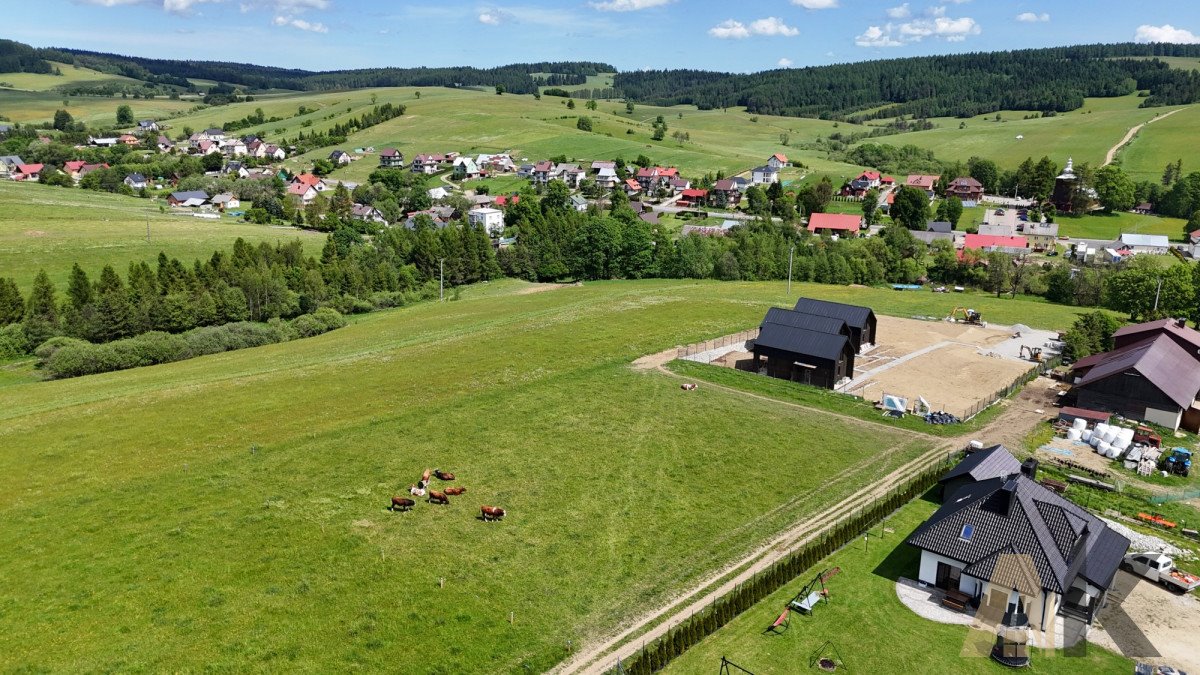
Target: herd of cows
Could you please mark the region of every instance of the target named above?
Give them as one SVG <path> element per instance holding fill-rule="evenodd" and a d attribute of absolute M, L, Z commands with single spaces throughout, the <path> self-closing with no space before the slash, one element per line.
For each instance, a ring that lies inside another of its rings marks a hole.
<path fill-rule="evenodd" d="M 449 497 L 461 495 L 467 491 L 467 487 L 457 486 L 450 486 L 441 491 L 435 490 L 429 487 L 431 478 L 436 477 L 439 481 L 452 482 L 457 477 L 452 473 L 443 471 L 439 469 L 426 469 L 418 483 L 409 486 L 410 495 L 416 497 L 427 496 L 426 501 L 431 504 L 450 505 Z M 481 505 L 481 519 L 486 522 L 500 520 L 506 515 L 505 510 L 500 507 Z M 389 510 L 404 512 L 409 511 L 417 502 L 410 497 L 393 496 Z"/>

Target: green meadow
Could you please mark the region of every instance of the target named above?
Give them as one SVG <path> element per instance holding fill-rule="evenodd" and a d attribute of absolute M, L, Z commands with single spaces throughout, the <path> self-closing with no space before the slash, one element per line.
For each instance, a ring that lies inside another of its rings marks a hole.
<path fill-rule="evenodd" d="M 112 194 L 0 180 L 0 276 L 15 278 L 23 292 L 27 292 L 39 270 L 44 269 L 61 289 L 65 290 L 72 264 L 77 262 L 95 279 L 105 264 L 111 264 L 123 275 L 130 262 L 147 261 L 153 264 L 161 251 L 188 264 L 199 258 L 207 259 L 215 250 L 230 250 L 238 236 L 255 244 L 302 240 L 309 254 L 318 255 L 326 235 L 288 227 L 276 227 L 243 223 L 227 216 L 217 221 L 161 212 L 158 201 Z M 147 243 L 147 226 L 151 236 Z"/>
<path fill-rule="evenodd" d="M 1166 164 L 1182 159 L 1185 174 L 1200 169 L 1194 160 L 1200 122 L 1200 106 L 1193 105 L 1142 128 L 1134 138 L 1117 156 L 1123 169 L 1136 180 L 1160 181 Z"/>
<path fill-rule="evenodd" d="M 1182 219 L 1124 212 L 1111 213 L 1096 212 L 1080 216 L 1056 216 L 1060 235 L 1075 238 L 1115 240 L 1123 233 L 1155 234 L 1166 235 L 1173 240 L 1182 240 L 1184 236 L 1186 221 Z"/>
<path fill-rule="evenodd" d="M 94 377 L 0 386 L 0 577 L 22 581 L 8 589 L 0 616 L 0 661 L 10 670 L 424 670 L 433 662 L 442 672 L 544 671 L 565 656 L 568 640 L 579 646 L 747 552 L 795 519 L 827 506 L 931 447 L 931 438 L 711 388 L 683 393 L 676 378 L 629 369 L 635 357 L 755 324 L 769 303 L 783 299 L 784 285 L 671 282 L 600 283 L 541 292 L 526 283 L 504 282 L 467 289 L 462 300 L 366 315 L 348 327 L 314 339 Z M 390 499 L 434 466 L 453 471 L 469 492 L 444 508 L 421 503 L 409 513 L 388 513 Z M 503 505 L 509 514 L 500 524 L 478 521 L 479 504 Z"/>

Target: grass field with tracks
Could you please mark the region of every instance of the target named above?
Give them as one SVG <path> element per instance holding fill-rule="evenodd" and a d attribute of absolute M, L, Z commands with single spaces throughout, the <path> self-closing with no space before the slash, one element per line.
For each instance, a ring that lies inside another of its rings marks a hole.
<path fill-rule="evenodd" d="M 45 269 L 60 288 L 65 290 L 72 264 L 77 262 L 95 279 L 105 264 L 112 264 L 123 276 L 130 261 L 147 261 L 153 264 L 160 250 L 189 264 L 195 259 L 208 258 L 215 250 L 229 250 L 238 236 L 255 244 L 302 240 L 310 254 L 318 255 L 326 235 L 287 227 L 274 227 L 238 222 L 234 219 L 209 220 L 161 212 L 157 201 L 111 194 L 0 180 L 0 276 L 14 277 L 23 292 L 27 292 L 39 269 Z M 151 241 L 146 240 L 148 222 Z"/>
<path fill-rule="evenodd" d="M 1182 159 L 1184 174 L 1200 169 L 1200 165 L 1194 160 L 1198 134 L 1200 130 L 1200 105 L 1193 105 L 1142 128 L 1134 138 L 1118 155 L 1122 168 L 1136 180 L 1147 180 L 1157 182 L 1161 180 L 1166 164 Z"/>
<path fill-rule="evenodd" d="M 542 670 L 564 657 L 566 644 L 602 634 L 754 546 L 795 519 L 839 499 L 936 442 L 933 438 L 705 387 L 681 393 L 678 379 L 628 368 L 637 356 L 754 326 L 769 304 L 788 302 L 783 283 L 602 282 L 532 294 L 530 285 L 506 281 L 472 288 L 458 301 L 361 316 L 351 326 L 317 338 L 100 376 L 0 386 L 0 546 L 0 576 L 23 580 L 6 597 L 0 617 L 0 658 L 8 669 L 268 669 L 427 668 L 431 652 L 444 672 Z M 436 465 L 454 471 L 470 492 L 444 509 L 421 504 L 407 515 L 383 511 L 391 497 Z M 941 313 L 949 299 L 930 294 L 801 285 L 796 292 L 861 301 L 900 315 Z M 1040 303 L 978 298 L 990 321 L 1067 326 L 1074 310 Z M 486 525 L 475 519 L 480 503 L 502 504 L 511 513 L 503 523 Z"/>

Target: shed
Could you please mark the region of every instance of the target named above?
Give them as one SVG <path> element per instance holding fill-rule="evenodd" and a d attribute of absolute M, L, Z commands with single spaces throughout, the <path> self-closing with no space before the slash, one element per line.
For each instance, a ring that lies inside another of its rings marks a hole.
<path fill-rule="evenodd" d="M 1058 419 L 1064 422 L 1071 423 L 1076 419 L 1085 419 L 1089 425 L 1099 423 L 1108 423 L 1111 418 L 1110 413 L 1069 406 L 1061 409 L 1059 413 Z"/>
<path fill-rule="evenodd" d="M 763 323 L 753 348 L 755 370 L 774 377 L 831 389 L 842 379 L 853 376 L 854 351 L 846 335 L 819 332 L 776 323 Z"/>
<path fill-rule="evenodd" d="M 866 307 L 801 297 L 793 308 L 798 312 L 820 316 L 839 318 L 845 321 L 850 330 L 850 339 L 852 347 L 856 352 L 861 353 L 864 345 L 870 345 L 875 343 L 877 338 L 877 320 L 872 310 Z"/>

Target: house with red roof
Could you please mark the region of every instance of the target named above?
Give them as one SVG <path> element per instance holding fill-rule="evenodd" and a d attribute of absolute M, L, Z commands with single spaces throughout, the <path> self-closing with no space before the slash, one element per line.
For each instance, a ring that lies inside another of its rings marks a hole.
<path fill-rule="evenodd" d="M 118 137 L 118 142 L 127 146 L 132 146 L 137 145 L 141 142 L 136 136 L 129 134 L 124 134 Z"/>
<path fill-rule="evenodd" d="M 12 174 L 12 180 L 17 181 L 38 181 L 44 168 L 44 164 L 39 163 L 37 164 L 21 164 L 17 165 L 15 170 Z"/>
<path fill-rule="evenodd" d="M 511 195 L 500 195 L 495 198 L 493 202 L 496 207 L 504 207 L 510 205 L 514 205 L 520 203 L 520 196 L 515 193 Z"/>
<path fill-rule="evenodd" d="M 1029 251 L 1029 244 L 1027 238 L 1023 236 L 1005 236 L 974 234 L 967 234 L 964 239 L 963 248 L 980 250 L 987 252 L 1000 252 L 1019 255 L 1023 255 Z"/>
<path fill-rule="evenodd" d="M 678 178 L 678 171 L 675 167 L 667 168 L 655 166 L 655 167 L 640 168 L 636 173 L 635 178 L 643 190 L 650 191 L 669 188 L 672 180 Z"/>
<path fill-rule="evenodd" d="M 929 175 L 910 175 L 906 177 L 905 186 L 919 189 L 925 192 L 930 199 L 934 198 L 935 194 L 934 190 L 937 183 L 941 176 Z"/>
<path fill-rule="evenodd" d="M 287 196 L 300 205 L 306 205 L 314 200 L 318 194 L 316 189 L 312 186 L 305 183 L 293 182 L 287 189 Z"/>
<path fill-rule="evenodd" d="M 681 192 L 680 198 L 676 201 L 676 206 L 685 207 L 702 206 L 707 205 L 709 193 L 708 190 L 698 189 L 686 189 Z"/>
<path fill-rule="evenodd" d="M 789 166 L 789 161 L 787 157 L 780 153 L 775 153 L 767 160 L 766 165 L 777 172 L 783 168 Z"/>
<path fill-rule="evenodd" d="M 403 153 L 394 148 L 385 148 L 379 152 L 379 164 L 380 168 L 402 168 L 405 164 Z"/>
<path fill-rule="evenodd" d="M 863 226 L 863 216 L 848 214 L 815 213 L 810 216 L 807 229 L 814 234 L 822 234 L 846 236 L 858 236 Z"/>
<path fill-rule="evenodd" d="M 625 180 L 624 184 L 624 188 L 627 195 L 632 196 L 640 193 L 642 189 L 638 181 L 632 178 L 630 178 Z"/>

